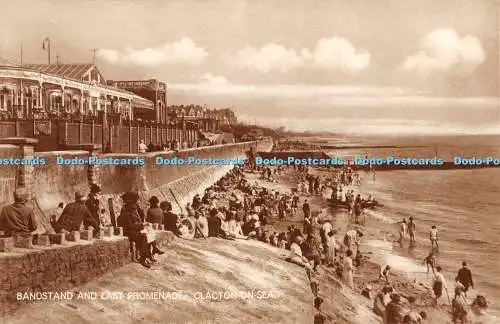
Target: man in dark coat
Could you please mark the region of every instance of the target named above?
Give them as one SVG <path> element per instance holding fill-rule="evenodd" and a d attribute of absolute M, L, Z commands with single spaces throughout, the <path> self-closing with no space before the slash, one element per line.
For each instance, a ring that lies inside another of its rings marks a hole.
<path fill-rule="evenodd" d="M 5 231 L 6 236 L 10 236 L 15 233 L 31 233 L 37 229 L 37 225 L 32 208 L 26 206 L 28 196 L 25 188 L 17 188 L 14 193 L 14 203 L 3 208 L 0 215 L 0 230 Z"/>
<path fill-rule="evenodd" d="M 101 191 L 100 187 L 93 183 L 90 189 L 90 193 L 85 203 L 85 205 L 91 214 L 97 224 L 98 228 L 95 228 L 96 232 L 98 232 L 100 228 L 100 219 L 99 215 L 100 209 L 99 195 Z M 91 225 L 84 222 L 84 226 L 87 227 Z"/>
<path fill-rule="evenodd" d="M 139 263 L 145 267 L 150 269 L 150 265 L 146 261 L 151 255 L 147 241 L 146 235 L 140 232 L 144 227 L 138 211 L 138 205 L 139 195 L 135 192 L 126 192 L 122 197 L 124 205 L 117 220 L 118 226 L 123 227 L 123 234 L 129 238 L 129 241 L 135 243 L 136 248 L 140 253 Z"/>
<path fill-rule="evenodd" d="M 61 233 L 62 230 L 65 230 L 69 232 L 74 231 L 79 231 L 83 223 L 86 227 L 91 226 L 95 229 L 99 227 L 98 223 L 92 215 L 85 205 L 84 200 L 84 196 L 81 192 L 77 191 L 75 194 L 75 202 L 70 203 L 64 208 L 63 212 L 57 221 L 54 225 L 54 228 L 57 233 Z"/>
<path fill-rule="evenodd" d="M 163 201 L 160 205 L 161 210 L 162 208 L 164 219 L 164 224 L 165 230 L 170 231 L 176 235 L 178 236 L 182 235 L 177 226 L 178 218 L 178 216 L 174 213 L 172 211 L 172 207 L 171 203 L 167 201 Z"/>
<path fill-rule="evenodd" d="M 218 237 L 221 233 L 221 227 L 222 223 L 221 219 L 217 216 L 217 210 L 214 211 L 216 212 L 212 211 L 210 213 L 210 217 L 207 219 L 208 223 L 208 237 Z"/>
<path fill-rule="evenodd" d="M 307 199 L 306 201 L 305 199 L 305 201 L 302 207 L 304 215 L 304 218 L 308 218 L 310 215 L 310 206 Z"/>
<path fill-rule="evenodd" d="M 163 222 L 163 215 L 162 210 L 158 207 L 159 201 L 159 199 L 155 196 L 153 196 L 149 199 L 150 207 L 147 212 L 146 221 L 147 222 L 153 224 L 162 224 Z M 160 255 L 165 253 L 162 251 L 157 247 L 156 240 L 150 244 L 150 248 L 152 252 L 152 254 L 158 254 Z M 150 259 L 154 259 L 152 255 Z"/>
<path fill-rule="evenodd" d="M 147 222 L 153 224 L 163 224 L 164 220 L 163 219 L 163 213 L 161 209 L 158 205 L 159 205 L 159 199 L 155 196 L 153 196 L 149 199 L 150 207 L 147 212 L 146 221 Z"/>
<path fill-rule="evenodd" d="M 469 288 L 469 287 L 474 288 L 474 287 L 471 270 L 467 267 L 467 263 L 465 262 L 466 261 L 462 262 L 462 268 L 458 270 L 458 275 L 457 273 L 456 281 L 461 283 L 463 286 L 464 293 L 466 294 Z"/>

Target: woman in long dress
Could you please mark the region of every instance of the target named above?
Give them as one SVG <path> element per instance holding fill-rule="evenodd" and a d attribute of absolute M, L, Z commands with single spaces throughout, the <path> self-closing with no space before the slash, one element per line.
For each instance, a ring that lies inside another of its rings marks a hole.
<path fill-rule="evenodd" d="M 335 253 L 335 251 L 337 247 L 336 239 L 333 231 L 330 231 L 327 235 L 327 239 L 328 251 L 327 260 L 329 265 L 333 265 L 335 258 L 336 251 Z"/>
<path fill-rule="evenodd" d="M 344 259 L 344 269 L 343 273 L 344 277 L 344 283 L 352 289 L 354 287 L 353 278 L 353 273 L 354 269 L 352 257 L 352 251 L 348 250 Z"/>

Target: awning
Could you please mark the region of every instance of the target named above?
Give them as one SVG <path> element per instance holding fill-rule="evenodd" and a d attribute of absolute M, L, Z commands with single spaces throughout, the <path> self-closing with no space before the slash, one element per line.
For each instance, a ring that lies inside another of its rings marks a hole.
<path fill-rule="evenodd" d="M 153 110 L 154 108 L 154 103 L 151 101 L 144 98 L 138 96 L 134 96 L 132 100 L 132 105 L 136 108 L 149 109 Z"/>
<path fill-rule="evenodd" d="M 205 132 L 200 132 L 203 138 L 211 142 L 214 142 L 221 138 L 222 134 L 218 134 Z"/>
<path fill-rule="evenodd" d="M 52 96 L 62 96 L 62 91 L 60 90 L 53 90 L 49 92 L 49 95 Z"/>
<path fill-rule="evenodd" d="M 7 83 L 5 83 L 0 85 L 0 90 L 17 90 L 18 86 L 15 84 Z"/>

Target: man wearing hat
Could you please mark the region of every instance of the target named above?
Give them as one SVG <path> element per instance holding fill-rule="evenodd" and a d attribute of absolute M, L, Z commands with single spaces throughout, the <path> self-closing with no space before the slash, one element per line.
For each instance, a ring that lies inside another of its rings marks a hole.
<path fill-rule="evenodd" d="M 90 188 L 90 192 L 86 201 L 85 204 L 87 208 L 98 225 L 98 226 L 95 231 L 99 231 L 100 221 L 99 215 L 100 207 L 99 197 L 101 190 L 99 186 L 95 184 L 92 184 Z M 86 227 L 90 225 L 85 223 L 84 223 L 85 228 Z"/>
<path fill-rule="evenodd" d="M 144 228 L 142 219 L 138 211 L 138 205 L 139 195 L 135 192 L 127 192 L 121 196 L 124 204 L 120 214 L 117 220 L 118 226 L 123 227 L 123 234 L 129 238 L 129 241 L 135 243 L 136 248 L 140 255 L 139 262 L 142 265 L 147 268 L 152 267 L 147 263 L 146 259 L 152 257 L 147 240 L 146 235 L 140 232 Z"/>
<path fill-rule="evenodd" d="M 99 223 L 95 219 L 85 205 L 85 201 L 84 196 L 79 190 L 75 194 L 75 202 L 69 203 L 64 209 L 61 215 L 54 225 L 54 228 L 57 233 L 60 233 L 63 229 L 69 232 L 74 231 L 79 231 L 83 223 L 87 228 L 90 226 L 96 229 L 99 227 Z"/>
<path fill-rule="evenodd" d="M 14 191 L 14 203 L 3 208 L 0 215 L 0 230 L 5 231 L 6 236 L 10 236 L 15 233 L 30 233 L 36 230 L 37 226 L 32 208 L 26 206 L 28 196 L 25 188 L 19 188 Z"/>

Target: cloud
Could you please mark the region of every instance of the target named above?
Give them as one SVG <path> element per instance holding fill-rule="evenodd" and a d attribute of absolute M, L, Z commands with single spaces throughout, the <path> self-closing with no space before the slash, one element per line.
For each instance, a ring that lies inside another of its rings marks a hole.
<path fill-rule="evenodd" d="M 281 45 L 271 43 L 259 48 L 247 46 L 237 52 L 236 59 L 233 60 L 238 67 L 266 74 L 275 71 L 286 73 L 298 68 L 305 67 L 329 71 L 336 70 L 348 74 L 356 74 L 369 67 L 371 57 L 370 53 L 363 49 L 356 49 L 352 43 L 345 39 L 338 37 L 323 38 L 318 41 L 313 49 L 303 48 L 299 50 L 293 49 L 288 49 Z"/>
<path fill-rule="evenodd" d="M 216 76 L 210 73 L 206 73 L 198 79 L 200 84 L 218 86 L 220 86 L 228 84 L 228 80 L 225 77 L 221 76 Z"/>
<path fill-rule="evenodd" d="M 112 63 L 119 64 L 132 64 L 144 66 L 154 66 L 162 64 L 177 64 L 198 65 L 202 64 L 209 55 L 204 48 L 198 46 L 189 38 L 184 38 L 176 42 L 170 43 L 166 43 L 158 47 L 154 48 L 135 49 L 131 47 L 128 47 L 123 50 L 109 49 L 99 49 L 98 56 Z"/>
<path fill-rule="evenodd" d="M 402 64 L 403 70 L 414 72 L 424 75 L 428 75 L 434 72 L 445 72 L 452 71 L 461 74 L 470 74 L 485 61 L 486 55 L 480 40 L 472 35 L 467 35 L 461 38 L 455 30 L 448 28 L 444 28 L 433 31 L 422 38 L 420 42 L 419 51 L 407 57 Z"/>
<path fill-rule="evenodd" d="M 237 57 L 236 62 L 239 67 L 242 67 L 262 73 L 268 73 L 272 71 L 277 71 L 285 73 L 303 64 L 303 58 L 292 49 L 287 49 L 281 45 L 273 44 L 267 44 L 259 49 L 249 46 L 247 46 L 237 52 Z"/>
<path fill-rule="evenodd" d="M 306 57 L 311 59 L 313 65 L 317 68 L 325 70 L 337 70 L 349 74 L 356 74 L 369 67 L 371 57 L 370 53 L 364 49 L 357 50 L 352 43 L 345 39 L 337 37 L 333 37 L 331 38 L 323 38 L 318 41 L 313 52 L 311 53 L 306 52 Z"/>

